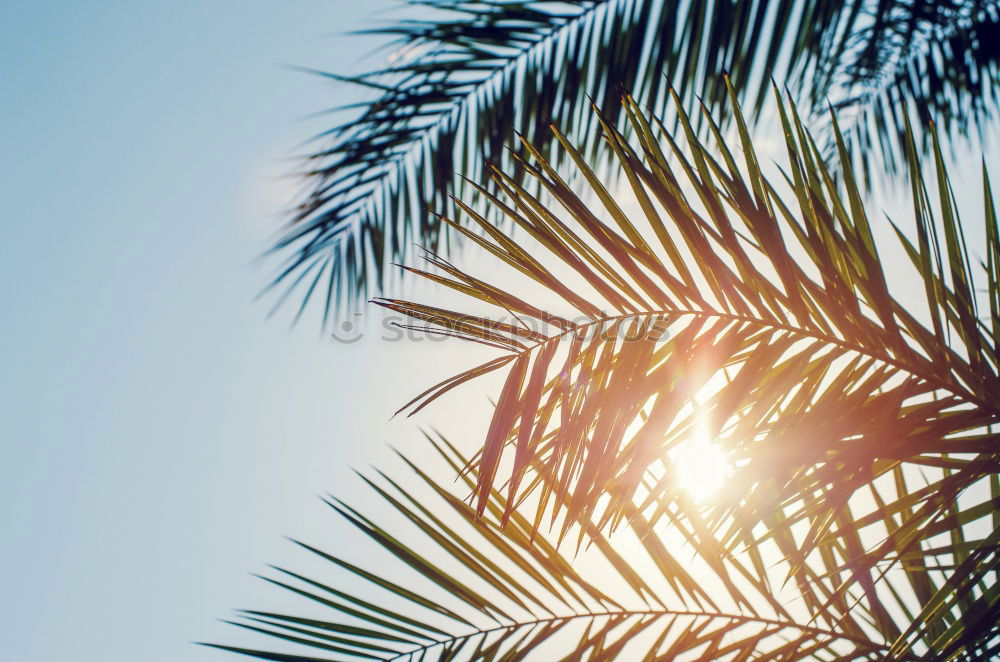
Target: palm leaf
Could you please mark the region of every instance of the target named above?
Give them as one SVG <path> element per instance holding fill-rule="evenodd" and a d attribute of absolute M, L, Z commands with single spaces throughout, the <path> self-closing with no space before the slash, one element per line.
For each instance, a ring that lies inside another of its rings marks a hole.
<path fill-rule="evenodd" d="M 503 516 L 510 517 L 521 500 L 532 496 L 536 531 L 547 515 L 562 539 L 575 523 L 592 522 L 601 529 L 626 522 L 651 469 L 662 474 L 639 503 L 640 511 L 682 522 L 697 516 L 689 506 L 670 514 L 684 498 L 668 465 L 693 437 L 705 436 L 726 451 L 728 486 L 699 527 L 718 532 L 726 550 L 772 541 L 780 547 L 800 588 L 819 583 L 808 605 L 820 613 L 860 590 L 871 604 L 872 620 L 901 656 L 913 648 L 966 653 L 996 634 L 984 621 L 965 631 L 961 614 L 973 607 L 993 613 L 996 542 L 981 526 L 997 505 L 986 489 L 1000 466 L 995 426 L 1000 420 L 1000 337 L 996 333 L 996 269 L 973 269 L 939 145 L 932 132 L 937 204 L 932 207 L 912 132 L 906 134 L 917 243 L 898 229 L 901 245 L 913 264 L 909 275 L 926 291 L 926 311 L 914 311 L 892 295 L 899 277 L 888 280 L 841 132 L 833 120 L 842 180 L 840 186 L 793 108 L 778 101 L 788 154 L 783 183 L 764 176 L 730 86 L 744 165 L 704 113 L 717 143 L 713 152 L 702 142 L 677 101 L 686 144 L 630 98 L 623 99 L 632 132 L 630 138 L 602 119 L 603 136 L 628 184 L 610 192 L 570 141 L 553 128 L 556 139 L 590 186 L 598 206 L 592 208 L 528 142 L 521 167 L 547 193 L 544 199 L 494 167 L 495 191 L 482 194 L 527 237 L 521 243 L 473 215 L 485 232 L 479 244 L 548 292 L 546 303 L 533 304 L 431 255 L 436 281 L 513 315 L 528 332 L 505 333 L 496 321 L 396 300 L 379 302 L 472 341 L 504 346 L 509 373 L 481 451 L 474 459 L 476 513 L 485 516 L 499 486 L 506 486 Z M 988 257 L 998 251 L 996 217 L 988 182 L 984 182 Z M 909 591 L 883 595 L 879 585 L 894 570 L 903 570 Z M 927 605 L 909 628 L 896 627 L 894 613 L 911 612 L 916 604 Z M 988 285 L 989 318 L 979 313 L 977 282 Z M 827 569 L 819 575 L 808 570 L 809 559 L 824 557 Z M 432 390 L 419 407 L 438 397 Z"/>
<path fill-rule="evenodd" d="M 387 36 L 395 50 L 387 66 L 357 77 L 327 76 L 371 90 L 374 100 L 361 106 L 361 116 L 323 133 L 305 172 L 313 184 L 273 251 L 282 257 L 271 287 L 282 288 L 279 305 L 294 292 L 301 298 L 299 315 L 312 297 L 323 300 L 324 323 L 335 306 L 382 284 L 387 264 L 408 255 L 413 242 L 438 250 L 447 247 L 440 220 L 428 208 L 455 215 L 447 194 L 472 192 L 455 173 L 480 182 L 485 164 L 511 165 L 503 146 L 521 133 L 557 165 L 565 152 L 551 149 L 548 119 L 566 128 L 584 156 L 595 155 L 597 124 L 587 104 L 596 100 L 613 126 L 624 120 L 620 89 L 633 90 L 638 101 L 660 111 L 667 107 L 669 80 L 688 106 L 699 96 L 713 111 L 725 106 L 726 92 L 718 73 L 729 70 L 738 94 L 758 116 L 765 102 L 767 77 L 776 75 L 813 100 L 812 110 L 824 108 L 828 98 L 858 109 L 859 119 L 848 134 L 847 147 L 860 157 L 879 153 L 869 145 L 877 138 L 888 158 L 899 152 L 892 141 L 901 134 L 899 114 L 884 112 L 903 97 L 948 119 L 947 132 L 965 133 L 964 117 L 990 118 L 996 79 L 995 3 L 854 2 L 737 0 L 667 3 L 650 0 L 583 0 L 576 2 L 501 0 L 415 0 L 409 3 L 422 16 L 365 32 Z M 865 19 L 872 3 L 887 11 L 892 20 Z"/>
<path fill-rule="evenodd" d="M 810 95 L 814 108 L 826 103 L 832 87 L 836 88 L 834 106 L 842 116 L 852 117 L 846 141 L 866 184 L 906 163 L 906 149 L 904 108 L 910 108 L 923 127 L 934 121 L 942 134 L 955 138 L 984 131 L 984 122 L 993 116 L 1000 73 L 1000 2 L 947 0 L 933 1 L 868 3 L 866 19 L 856 32 L 846 31 L 829 53 L 830 65 L 823 67 L 833 85 L 817 84 Z M 931 148 L 930 133 L 923 132 L 922 147 Z M 832 61 L 846 53 L 854 53 L 835 65 Z"/>
<path fill-rule="evenodd" d="M 388 578 L 385 561 L 365 569 L 302 542 L 302 547 L 336 567 L 344 582 L 352 576 L 361 586 L 353 592 L 282 569 L 271 581 L 321 606 L 319 612 L 297 615 L 256 610 L 240 612 L 236 625 L 294 644 L 298 654 L 225 646 L 216 647 L 267 660 L 310 662 L 338 659 L 412 660 L 587 659 L 798 659 L 805 656 L 830 660 L 882 659 L 889 646 L 866 634 L 856 619 L 865 617 L 867 604 L 849 614 L 830 609 L 823 621 L 810 623 L 802 613 L 798 620 L 771 597 L 766 573 L 756 573 L 739 555 L 714 552 L 707 564 L 702 551 L 721 547 L 717 540 L 692 534 L 681 558 L 669 535 L 634 512 L 627 539 L 619 533 L 613 543 L 593 526 L 583 526 L 588 545 L 573 552 L 561 551 L 545 536 L 533 537 L 531 522 L 515 513 L 502 533 L 498 527 L 505 512 L 502 495 L 481 519 L 461 499 L 475 483 L 471 475 L 457 484 L 447 478 L 440 481 L 402 455 L 407 473 L 396 480 L 385 474 L 363 479 L 382 503 L 409 525 L 386 528 L 343 502 L 330 497 L 329 506 L 410 570 L 398 580 Z M 428 456 L 452 474 L 469 461 L 443 438 L 430 439 L 435 450 Z M 836 617 L 845 619 L 837 628 L 826 623 Z"/>

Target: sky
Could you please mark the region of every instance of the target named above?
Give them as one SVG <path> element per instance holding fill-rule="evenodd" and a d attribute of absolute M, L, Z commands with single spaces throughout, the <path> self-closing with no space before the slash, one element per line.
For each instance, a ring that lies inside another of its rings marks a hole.
<path fill-rule="evenodd" d="M 356 344 L 340 345 L 304 326 L 289 331 L 287 318 L 267 318 L 267 305 L 253 301 L 268 272 L 253 260 L 267 244 L 292 188 L 280 175 L 291 171 L 298 145 L 330 120 L 308 114 L 356 99 L 350 91 L 283 65 L 298 65 L 340 72 L 359 72 L 376 42 L 339 33 L 370 25 L 391 2 L 223 0 L 77 3 L 7 0 L 0 5 L 0 147 L 0 198 L 5 234 L 0 246 L 0 296 L 3 302 L 2 444 L 0 495 L 0 566 L 6 597 L 0 604 L 0 636 L 5 660 L 97 662 L 232 659 L 225 654 L 192 645 L 193 641 L 239 642 L 241 636 L 217 621 L 236 607 L 278 607 L 282 598 L 249 573 L 263 571 L 267 562 L 305 563 L 282 536 L 324 540 L 340 550 L 360 545 L 315 497 L 330 491 L 349 497 L 359 493 L 349 467 L 386 461 L 389 443 L 403 446 L 418 438 L 414 422 L 388 419 L 397 406 L 468 358 L 463 349 L 438 344 L 418 351 L 368 338 Z M 464 410 L 466 421 L 482 420 L 474 410 Z"/>
<path fill-rule="evenodd" d="M 0 601 L 0 637 L 5 661 L 231 660 L 233 656 L 194 646 L 191 641 L 240 641 L 241 634 L 214 619 L 229 617 L 232 608 L 275 606 L 281 597 L 249 573 L 264 571 L 264 562 L 302 562 L 283 535 L 312 539 L 338 535 L 334 516 L 316 497 L 329 491 L 352 494 L 351 466 L 362 466 L 386 454 L 386 444 L 418 436 L 410 421 L 386 422 L 393 411 L 427 383 L 394 378 L 396 369 L 416 374 L 412 356 L 368 342 L 342 346 L 318 335 L 315 325 L 289 330 L 288 317 L 267 319 L 268 305 L 253 300 L 269 272 L 255 261 L 273 231 L 291 190 L 284 179 L 301 144 L 330 120 L 307 115 L 356 98 L 328 81 L 291 70 L 286 64 L 357 73 L 376 42 L 337 34 L 371 25 L 388 2 L 349 3 L 332 0 L 78 3 L 12 0 L 0 3 L 0 146 L 0 196 L 5 233 L 0 245 L 3 369 L 0 390 L 3 460 L 0 464 L 0 570 L 6 598 Z"/>

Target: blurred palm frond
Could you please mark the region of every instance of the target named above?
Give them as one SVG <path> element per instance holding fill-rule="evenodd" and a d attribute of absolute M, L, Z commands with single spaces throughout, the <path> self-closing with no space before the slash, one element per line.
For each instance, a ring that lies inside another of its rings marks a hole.
<path fill-rule="evenodd" d="M 583 0 L 576 2 L 500 0 L 412 0 L 409 5 L 424 16 L 365 32 L 389 37 L 394 51 L 386 66 L 359 76 L 324 75 L 373 91 L 372 100 L 347 109 L 360 108 L 360 116 L 323 132 L 305 173 L 312 186 L 272 251 L 282 257 L 271 286 L 280 289 L 279 305 L 294 293 L 301 299 L 296 320 L 311 300 L 321 300 L 325 325 L 334 309 L 381 285 L 388 263 L 409 256 L 411 242 L 444 249 L 441 222 L 427 210 L 454 211 L 447 194 L 473 192 L 456 173 L 478 182 L 485 163 L 511 164 L 503 147 L 521 133 L 559 166 L 546 126 L 550 120 L 563 127 L 584 155 L 594 156 L 598 131 L 588 103 L 596 102 L 614 126 L 625 118 L 619 99 L 624 88 L 657 114 L 668 106 L 668 81 L 689 107 L 698 97 L 714 112 L 725 107 L 726 93 L 718 73 L 728 70 L 739 97 L 757 118 L 763 107 L 770 76 L 784 81 L 821 116 L 829 101 L 853 117 L 844 138 L 866 182 L 874 169 L 900 163 L 904 144 L 900 100 L 909 100 L 922 117 L 937 116 L 946 135 L 964 135 L 994 114 L 998 72 L 998 1 L 856 0 L 736 0 L 668 3 L 651 0 Z M 823 153 L 829 157 L 835 143 L 829 135 Z"/>

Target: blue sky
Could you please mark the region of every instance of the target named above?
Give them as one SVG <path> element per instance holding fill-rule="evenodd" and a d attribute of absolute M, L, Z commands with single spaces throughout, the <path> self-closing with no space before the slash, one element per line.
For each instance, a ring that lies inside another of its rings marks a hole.
<path fill-rule="evenodd" d="M 329 490 L 353 494 L 349 467 L 386 457 L 385 443 L 417 438 L 412 423 L 386 420 L 394 409 L 433 380 L 411 349 L 369 342 L 346 346 L 321 339 L 309 325 L 289 333 L 286 319 L 268 320 L 266 306 L 252 301 L 267 273 L 252 262 L 265 244 L 289 190 L 280 178 L 296 145 L 323 126 L 323 119 L 299 119 L 314 111 L 354 99 L 347 90 L 280 66 L 294 64 L 345 72 L 358 71 L 373 42 L 334 34 L 363 26 L 391 3 L 381 0 L 357 3 L 330 0 L 76 3 L 8 0 L 0 5 L 0 147 L 0 198 L 5 234 L 0 246 L 4 363 L 0 392 L 3 450 L 0 516 L 4 534 L 0 552 L 5 598 L 0 604 L 0 640 L 10 661 L 227 660 L 227 655 L 191 646 L 191 640 L 233 641 L 239 637 L 214 621 L 234 607 L 278 606 L 275 592 L 247 575 L 267 563 L 300 558 L 281 537 L 287 534 L 349 548 L 355 545 L 314 497 Z M 462 350 L 435 346 L 442 378 Z"/>
<path fill-rule="evenodd" d="M 348 491 L 349 466 L 377 458 L 394 435 L 413 432 L 408 423 L 383 424 L 393 409 L 415 392 L 416 384 L 385 379 L 390 363 L 372 364 L 369 343 L 343 347 L 317 337 L 315 325 L 289 332 L 286 319 L 266 320 L 267 306 L 251 301 L 268 273 L 253 264 L 284 202 L 286 158 L 323 123 L 300 118 L 353 97 L 319 78 L 290 71 L 284 63 L 355 72 L 374 43 L 333 34 L 363 26 L 389 2 L 260 1 L 75 3 L 13 0 L 0 4 L 0 146 L 0 186 L 5 234 L 0 246 L 4 367 L 0 390 L 3 449 L 0 516 L 4 533 L 0 552 L 5 598 L 0 603 L 1 657 L 14 661 L 220 660 L 231 656 L 190 645 L 191 640 L 235 640 L 239 634 L 214 621 L 236 607 L 275 605 L 275 592 L 247 574 L 294 555 L 283 534 L 315 538 L 334 520 L 314 497 L 329 490 Z"/>

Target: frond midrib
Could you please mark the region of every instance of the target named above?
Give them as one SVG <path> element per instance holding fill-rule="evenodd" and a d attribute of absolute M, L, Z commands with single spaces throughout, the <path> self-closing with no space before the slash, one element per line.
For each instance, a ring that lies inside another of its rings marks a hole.
<path fill-rule="evenodd" d="M 905 362 L 890 355 L 851 341 L 818 331 L 806 329 L 776 320 L 724 312 L 710 309 L 706 310 L 679 308 L 671 308 L 627 313 L 620 315 L 595 318 L 584 324 L 578 324 L 527 347 L 519 353 L 529 352 L 541 347 L 560 340 L 566 336 L 584 329 L 610 322 L 632 319 L 672 315 L 711 318 L 756 325 L 762 327 L 785 331 L 806 338 L 820 341 L 882 362 L 919 379 L 933 388 L 946 391 L 970 404 L 980 407 L 995 417 L 1000 417 L 1000 407 L 983 399 L 953 383 L 946 382 L 934 375 L 930 375 L 914 365 Z"/>

